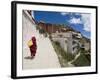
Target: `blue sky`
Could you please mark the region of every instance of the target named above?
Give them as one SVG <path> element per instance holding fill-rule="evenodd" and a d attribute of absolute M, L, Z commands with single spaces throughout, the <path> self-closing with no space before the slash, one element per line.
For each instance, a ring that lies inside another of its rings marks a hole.
<path fill-rule="evenodd" d="M 71 26 L 72 28 L 76 30 L 81 32 L 85 37 L 90 38 L 91 34 L 90 27 L 91 29 L 90 24 L 90 20 L 91 14 L 87 13 L 82 13 L 68 12 L 58 12 L 44 11 L 34 11 L 34 17 L 36 21 L 44 21 L 46 23 L 59 24 L 63 24 Z"/>

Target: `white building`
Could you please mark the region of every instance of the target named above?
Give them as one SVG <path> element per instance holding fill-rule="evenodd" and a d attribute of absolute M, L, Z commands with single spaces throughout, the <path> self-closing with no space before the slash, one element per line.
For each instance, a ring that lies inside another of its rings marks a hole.
<path fill-rule="evenodd" d="M 81 34 L 77 32 L 69 31 L 67 32 L 63 32 L 57 33 L 59 32 L 55 33 L 52 33 L 52 37 L 53 41 L 58 41 L 63 49 L 68 53 L 69 53 L 73 54 L 77 52 L 78 48 L 77 45 L 78 47 L 79 43 L 78 38 L 82 38 Z"/>

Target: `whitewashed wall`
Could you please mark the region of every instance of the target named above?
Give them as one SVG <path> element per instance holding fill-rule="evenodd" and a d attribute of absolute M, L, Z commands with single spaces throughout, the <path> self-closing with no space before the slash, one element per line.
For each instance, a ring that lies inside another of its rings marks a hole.
<path fill-rule="evenodd" d="M 66 33 L 56 33 L 52 34 L 52 37 L 54 38 L 51 38 L 55 41 L 58 41 L 63 49 L 67 52 L 69 53 L 73 53 L 73 49 L 72 40 L 73 42 L 72 37 L 72 33 L 70 32 Z M 61 35 L 62 35 L 62 37 L 58 36 Z M 67 42 L 66 43 L 66 41 L 67 41 Z"/>
<path fill-rule="evenodd" d="M 32 37 L 33 36 L 35 35 L 36 29 L 35 23 L 32 22 L 31 17 L 31 16 L 26 13 L 28 12 L 23 11 L 22 19 L 22 23 L 23 33 L 23 48 L 28 48 L 27 44 L 28 42 Z"/>

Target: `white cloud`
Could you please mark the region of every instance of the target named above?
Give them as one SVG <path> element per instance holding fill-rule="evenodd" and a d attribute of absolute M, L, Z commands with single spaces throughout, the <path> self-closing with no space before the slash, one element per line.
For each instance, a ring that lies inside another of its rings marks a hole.
<path fill-rule="evenodd" d="M 80 13 L 75 13 L 75 15 L 80 15 Z"/>
<path fill-rule="evenodd" d="M 82 17 L 81 18 L 84 25 L 84 28 L 83 29 L 88 32 L 90 32 L 91 28 L 90 21 L 90 14 L 81 14 Z"/>
<path fill-rule="evenodd" d="M 61 15 L 65 16 L 66 15 L 70 13 L 62 12 L 61 11 Z"/>
<path fill-rule="evenodd" d="M 83 30 L 88 31 L 86 32 L 90 32 L 91 28 L 90 19 L 90 14 L 80 14 L 81 16 L 81 18 L 70 17 L 72 18 L 68 21 L 72 24 L 83 24 L 84 26 L 83 25 Z M 77 13 L 77 15 L 78 15 L 78 14 Z"/>
<path fill-rule="evenodd" d="M 77 18 L 73 17 L 68 21 L 72 24 L 82 24 L 82 22 L 80 18 Z"/>

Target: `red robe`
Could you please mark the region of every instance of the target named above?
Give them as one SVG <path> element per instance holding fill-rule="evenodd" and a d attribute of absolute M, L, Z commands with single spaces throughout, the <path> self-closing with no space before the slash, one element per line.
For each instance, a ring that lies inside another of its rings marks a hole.
<path fill-rule="evenodd" d="M 31 46 L 30 47 L 31 56 L 35 56 L 37 48 L 36 42 L 36 38 L 34 37 L 32 37 L 32 41 L 33 45 Z"/>

